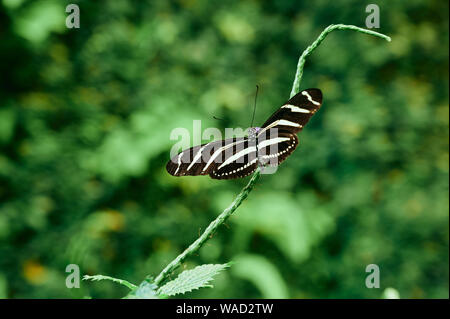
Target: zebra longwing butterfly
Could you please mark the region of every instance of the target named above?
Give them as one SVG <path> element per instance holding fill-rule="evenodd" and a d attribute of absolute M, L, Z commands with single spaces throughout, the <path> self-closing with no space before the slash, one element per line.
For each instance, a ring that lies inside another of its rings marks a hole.
<path fill-rule="evenodd" d="M 170 160 L 165 167 L 168 173 L 174 176 L 183 176 L 208 175 L 215 179 L 231 179 L 245 177 L 256 171 L 257 167 L 276 166 L 282 162 L 292 153 L 299 143 L 296 133 L 302 130 L 312 116 L 320 107 L 322 103 L 322 92 L 318 89 L 307 89 L 297 94 L 290 99 L 279 109 L 260 127 L 254 127 L 249 129 L 248 137 L 220 140 L 211 142 L 190 148 L 181 152 Z"/>

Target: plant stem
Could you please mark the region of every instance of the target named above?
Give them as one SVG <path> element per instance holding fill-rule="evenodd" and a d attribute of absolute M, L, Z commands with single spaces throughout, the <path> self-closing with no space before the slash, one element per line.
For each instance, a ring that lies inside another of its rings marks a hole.
<path fill-rule="evenodd" d="M 233 213 L 239 206 L 243 200 L 245 200 L 255 184 L 258 180 L 260 176 L 260 172 L 258 168 L 257 170 L 253 175 L 249 182 L 243 189 L 232 203 L 212 222 L 210 224 L 196 241 L 194 242 L 184 251 L 165 267 L 163 271 L 156 277 L 154 283 L 159 286 L 160 283 L 171 273 L 180 266 L 183 261 L 190 255 L 199 249 L 215 232 Z"/>
<path fill-rule="evenodd" d="M 83 280 L 89 280 L 96 281 L 105 280 L 109 280 L 118 283 L 127 287 L 131 290 L 132 290 L 138 287 L 137 286 L 125 280 L 119 279 L 113 277 L 101 275 L 96 275 L 92 276 L 86 275 L 83 278 Z"/>
<path fill-rule="evenodd" d="M 251 178 L 249 182 L 237 196 L 233 202 L 208 226 L 198 239 L 194 242 L 184 251 L 165 267 L 163 271 L 156 277 L 154 283 L 159 286 L 175 269 L 177 269 L 186 258 L 201 248 L 202 246 L 219 227 L 221 225 L 232 215 L 251 191 L 260 177 L 260 172 L 258 168 Z M 351 25 L 336 24 L 328 26 L 313 43 L 303 52 L 298 61 L 296 73 L 291 93 L 291 97 L 299 92 L 301 78 L 303 74 L 303 70 L 306 59 L 312 52 L 323 41 L 327 34 L 335 30 L 351 30 L 383 38 L 389 41 L 391 41 L 390 37 L 376 32 L 364 29 Z"/>
<path fill-rule="evenodd" d="M 375 36 L 382 38 L 390 42 L 391 38 L 383 34 L 373 31 L 365 29 L 352 25 L 337 24 L 335 25 L 332 24 L 326 28 L 312 44 L 305 50 L 303 52 L 298 61 L 295 77 L 294 83 L 291 92 L 290 97 L 292 97 L 300 91 L 300 82 L 302 78 L 304 66 L 307 57 L 318 47 L 328 34 L 335 30 L 351 30 Z"/>

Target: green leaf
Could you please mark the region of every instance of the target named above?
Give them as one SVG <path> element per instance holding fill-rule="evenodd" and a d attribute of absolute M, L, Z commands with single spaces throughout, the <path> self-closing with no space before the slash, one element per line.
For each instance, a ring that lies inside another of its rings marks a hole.
<path fill-rule="evenodd" d="M 178 294 L 183 294 L 190 291 L 204 287 L 213 287 L 212 285 L 208 284 L 219 272 L 230 266 L 228 262 L 227 264 L 207 264 L 195 267 L 194 269 L 190 270 L 183 271 L 177 278 L 167 283 L 163 286 L 158 289 L 158 294 L 163 295 L 172 296 Z"/>
<path fill-rule="evenodd" d="M 118 283 L 127 287 L 132 290 L 137 288 L 137 286 L 125 280 L 115 278 L 108 276 L 100 275 L 88 276 L 90 275 L 85 275 L 83 278 L 83 280 L 99 281 L 104 280 L 109 280 Z"/>

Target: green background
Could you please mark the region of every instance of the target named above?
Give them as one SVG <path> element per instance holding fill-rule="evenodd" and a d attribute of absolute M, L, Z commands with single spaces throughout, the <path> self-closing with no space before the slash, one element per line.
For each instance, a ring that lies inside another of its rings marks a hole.
<path fill-rule="evenodd" d="M 170 132 L 177 127 L 192 129 L 192 120 L 202 120 L 202 128 L 249 126 L 256 83 L 261 86 L 255 123 L 262 124 L 289 96 L 299 55 L 329 24 L 344 23 L 365 27 L 367 3 L 359 1 L 220 1 L 198 0 L 158 1 L 46 1 L 0 0 L 0 298 L 42 298 L 123 297 L 128 289 L 109 282 L 82 282 L 80 290 L 65 288 L 65 266 L 78 263 L 83 274 L 104 274 L 139 283 L 148 275 L 156 275 L 193 240 L 232 200 L 249 179 L 220 181 L 204 177 L 174 178 L 164 171 L 171 147 Z M 392 42 L 350 31 L 333 31 L 307 61 L 301 88 L 318 87 L 324 92 L 323 106 L 300 135 L 301 145 L 274 175 L 265 175 L 233 217 L 182 268 L 189 269 L 204 263 L 236 262 L 214 280 L 214 288 L 204 288 L 184 297 L 249 298 L 381 298 L 386 287 L 394 287 L 402 298 L 449 298 L 449 199 L 448 1 L 380 1 L 380 31 L 392 37 Z M 81 11 L 81 29 L 66 29 L 65 5 L 77 2 Z M 381 272 L 381 289 L 367 289 L 365 283 L 367 264 L 378 264 Z M 212 115 L 225 119 L 216 122 Z"/>

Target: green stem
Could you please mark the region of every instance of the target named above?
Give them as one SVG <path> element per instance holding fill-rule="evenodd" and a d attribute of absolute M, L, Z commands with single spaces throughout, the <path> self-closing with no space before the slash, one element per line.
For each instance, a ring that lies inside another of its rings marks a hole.
<path fill-rule="evenodd" d="M 154 283 L 159 286 L 160 283 L 165 280 L 167 276 L 180 266 L 187 257 L 197 251 L 216 231 L 234 212 L 238 208 L 242 201 L 246 199 L 248 195 L 253 188 L 260 176 L 259 168 L 258 168 L 247 185 L 243 189 L 231 204 L 212 222 L 210 224 L 196 241 L 194 242 L 184 251 L 165 267 L 163 271 L 156 277 Z"/>
<path fill-rule="evenodd" d="M 163 271 L 156 277 L 154 283 L 159 286 L 169 275 L 183 263 L 186 258 L 196 252 L 236 210 L 251 191 L 260 177 L 260 172 L 258 168 L 257 170 L 253 175 L 249 182 L 237 196 L 230 206 L 223 211 L 205 230 L 198 239 L 194 242 L 184 251 L 165 267 Z M 360 28 L 355 26 L 338 24 L 328 26 L 313 43 L 302 54 L 298 62 L 296 73 L 291 93 L 291 97 L 299 92 L 300 82 L 303 74 L 303 70 L 306 59 L 319 44 L 323 41 L 327 34 L 335 30 L 351 30 L 380 37 L 388 41 L 392 40 L 388 36 L 372 31 Z"/>
<path fill-rule="evenodd" d="M 83 280 L 99 281 L 102 280 L 109 280 L 118 283 L 127 287 L 131 290 L 132 290 L 138 287 L 137 286 L 125 280 L 120 279 L 108 276 L 102 275 L 96 275 L 92 276 L 86 275 L 83 278 Z"/>
<path fill-rule="evenodd" d="M 310 46 L 305 50 L 303 52 L 298 61 L 297 69 L 293 86 L 291 91 L 290 98 L 296 94 L 300 91 L 300 82 L 302 78 L 304 66 L 307 57 L 318 47 L 328 34 L 335 30 L 351 30 L 375 36 L 382 38 L 390 42 L 391 38 L 383 34 L 373 31 L 365 29 L 352 25 L 337 24 L 328 26 Z"/>

